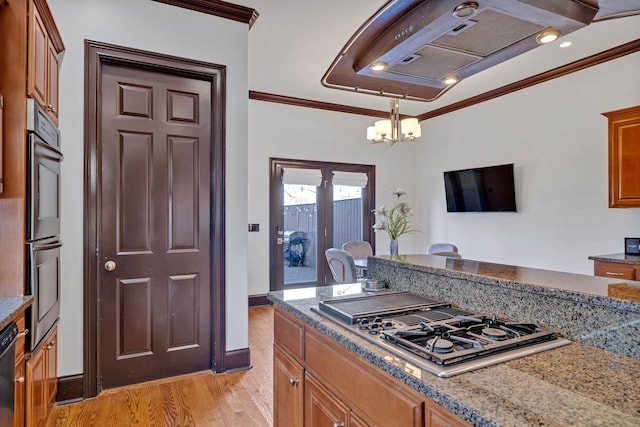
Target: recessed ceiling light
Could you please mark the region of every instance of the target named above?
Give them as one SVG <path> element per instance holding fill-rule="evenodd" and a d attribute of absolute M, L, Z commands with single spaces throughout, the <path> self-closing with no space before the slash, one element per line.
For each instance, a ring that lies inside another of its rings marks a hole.
<path fill-rule="evenodd" d="M 572 42 L 570 41 L 566 41 L 562 43 L 559 46 L 560 48 L 564 48 L 568 47 L 572 45 Z"/>
<path fill-rule="evenodd" d="M 459 80 L 460 79 L 456 76 L 448 76 L 443 79 L 443 83 L 446 85 L 451 85 L 457 83 Z"/>
<path fill-rule="evenodd" d="M 467 18 L 471 16 L 477 12 L 479 6 L 477 2 L 466 2 L 459 5 L 454 8 L 453 15 L 458 18 Z"/>
<path fill-rule="evenodd" d="M 384 62 L 377 62 L 373 64 L 372 64 L 370 68 L 373 71 L 381 71 L 386 69 L 387 68 L 387 64 Z"/>
<path fill-rule="evenodd" d="M 538 34 L 537 33 L 536 39 L 539 44 L 545 44 L 550 43 L 554 41 L 560 37 L 560 31 L 556 29 L 551 28 L 544 31 Z"/>

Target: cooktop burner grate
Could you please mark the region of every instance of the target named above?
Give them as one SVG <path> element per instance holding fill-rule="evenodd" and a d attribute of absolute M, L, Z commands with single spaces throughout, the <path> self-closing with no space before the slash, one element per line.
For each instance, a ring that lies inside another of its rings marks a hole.
<path fill-rule="evenodd" d="M 324 301 L 312 309 L 371 342 L 440 377 L 447 377 L 569 344 L 569 341 L 536 324 L 514 322 L 488 314 L 475 314 L 453 307 L 449 303 L 437 301 L 406 292 L 399 292 L 380 295 L 342 298 Z"/>

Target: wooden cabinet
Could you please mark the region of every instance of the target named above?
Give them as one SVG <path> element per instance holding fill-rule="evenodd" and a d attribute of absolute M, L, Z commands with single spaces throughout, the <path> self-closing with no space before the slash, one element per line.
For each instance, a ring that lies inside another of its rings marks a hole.
<path fill-rule="evenodd" d="M 608 128 L 609 140 L 608 144 L 609 160 L 609 207 L 617 208 L 640 207 L 640 106 L 633 107 L 605 113 L 601 113 L 608 118 Z"/>
<path fill-rule="evenodd" d="M 313 376 L 307 374 L 305 386 L 305 427 L 351 427 L 349 421 L 350 409 L 342 403 L 329 391 L 322 386 L 319 381 L 315 380 Z"/>
<path fill-rule="evenodd" d="M 447 425 L 460 426 L 470 426 L 466 422 L 428 399 L 423 395 L 377 368 L 313 328 L 307 327 L 297 318 L 276 306 L 274 313 L 274 426 L 334 427 L 395 426 L 419 427 Z M 450 424 L 444 423 L 450 419 Z"/>
<path fill-rule="evenodd" d="M 470 425 L 446 409 L 432 402 L 428 401 L 426 403 L 426 427 L 468 427 Z"/>
<path fill-rule="evenodd" d="M 2 95 L 0 95 L 0 195 L 3 190 L 3 115 L 4 103 L 4 99 Z"/>
<path fill-rule="evenodd" d="M 57 325 L 44 339 L 39 348 L 32 354 L 26 364 L 26 427 L 40 427 L 45 425 L 48 416 L 55 403 L 55 398 L 57 391 Z"/>
<path fill-rule="evenodd" d="M 305 387 L 304 378 L 304 368 L 276 345 L 274 345 L 273 376 L 274 376 L 273 391 L 274 423 L 277 426 L 299 426 L 303 425 L 303 419 L 304 391 Z"/>
<path fill-rule="evenodd" d="M 14 427 L 24 427 L 25 423 L 25 382 L 26 378 L 25 353 L 25 336 L 29 332 L 25 330 L 25 315 L 23 311 L 15 320 L 18 327 L 19 334 L 16 343 L 15 352 L 16 350 L 15 382 Z"/>
<path fill-rule="evenodd" d="M 29 9 L 28 63 L 28 95 L 38 102 L 56 124 L 58 123 L 59 65 L 59 54 L 65 49 L 50 11 L 45 0 L 30 0 Z"/>
<path fill-rule="evenodd" d="M 601 261 L 595 260 L 594 263 L 594 275 L 599 276 L 629 280 L 640 280 L 640 266 L 631 264 L 627 264 Z"/>

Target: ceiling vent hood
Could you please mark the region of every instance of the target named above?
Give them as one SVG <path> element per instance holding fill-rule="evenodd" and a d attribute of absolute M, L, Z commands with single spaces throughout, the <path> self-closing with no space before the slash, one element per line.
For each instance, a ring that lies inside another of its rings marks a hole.
<path fill-rule="evenodd" d="M 387 3 L 357 31 L 340 53 L 322 79 L 324 86 L 386 96 L 426 101 L 435 100 L 453 86 L 456 82 L 539 46 L 541 33 L 548 31 L 561 35 L 566 35 L 590 24 L 598 11 L 598 7 L 575 0 L 483 0 L 473 1 L 427 0 L 423 1 L 401 0 Z"/>

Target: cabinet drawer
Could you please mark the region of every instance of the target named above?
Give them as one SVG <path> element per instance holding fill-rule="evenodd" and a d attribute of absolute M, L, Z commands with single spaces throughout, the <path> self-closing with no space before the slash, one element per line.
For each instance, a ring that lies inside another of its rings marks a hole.
<path fill-rule="evenodd" d="M 342 399 L 347 405 L 370 425 L 405 427 L 416 426 L 424 426 L 424 397 L 377 368 L 359 358 L 343 347 L 314 330 L 307 329 L 305 336 L 305 353 L 307 368 L 316 375 Z"/>
<path fill-rule="evenodd" d="M 302 323 L 287 313 L 283 310 L 276 306 L 274 312 L 274 341 L 286 349 L 292 354 L 301 360 L 304 360 L 304 327 Z"/>
<path fill-rule="evenodd" d="M 595 275 L 599 276 L 622 279 L 629 280 L 637 280 L 635 273 L 635 269 L 633 265 L 628 264 L 612 263 L 605 262 L 595 261 L 594 268 L 595 266 Z"/>

